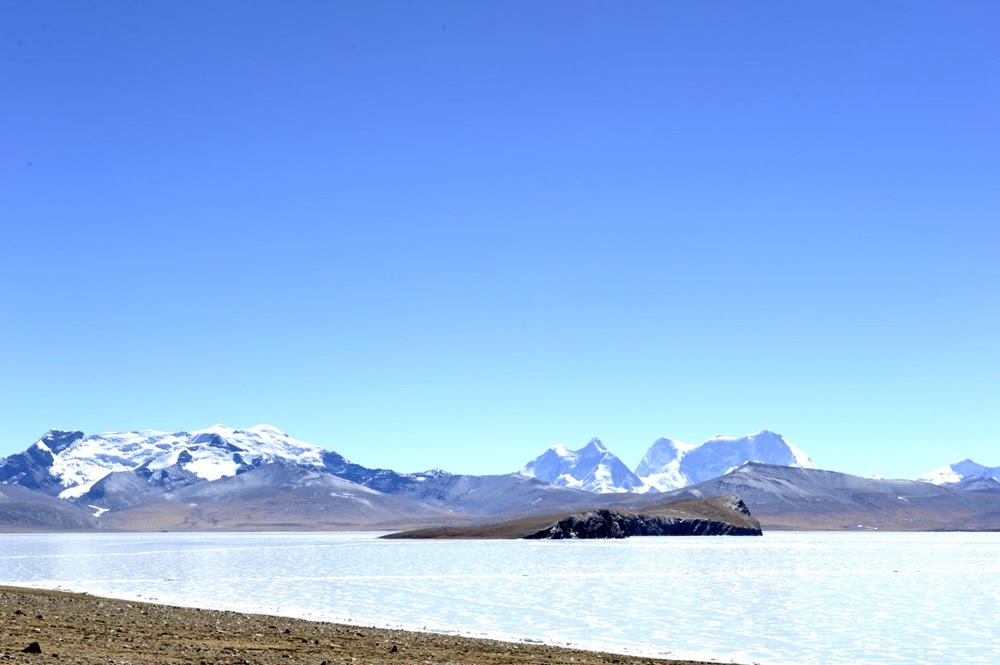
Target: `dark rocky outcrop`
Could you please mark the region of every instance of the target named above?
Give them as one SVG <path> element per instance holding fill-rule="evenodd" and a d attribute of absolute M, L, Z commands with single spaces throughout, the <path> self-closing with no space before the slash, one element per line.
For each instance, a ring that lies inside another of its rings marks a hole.
<path fill-rule="evenodd" d="M 700 536 L 725 535 L 748 536 L 762 535 L 760 527 L 740 526 L 719 520 L 707 519 L 688 519 L 676 517 L 622 513 L 609 510 L 599 510 L 592 512 L 570 516 L 545 529 L 523 536 L 526 539 L 615 539 L 633 536 Z"/>

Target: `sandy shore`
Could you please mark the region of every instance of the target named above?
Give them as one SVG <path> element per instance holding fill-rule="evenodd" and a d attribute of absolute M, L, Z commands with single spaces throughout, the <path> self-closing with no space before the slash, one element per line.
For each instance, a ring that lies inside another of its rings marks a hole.
<path fill-rule="evenodd" d="M 0 587 L 0 660 L 29 663 L 54 662 L 98 664 L 152 663 L 239 664 L 243 663 L 332 665 L 337 664 L 424 665 L 442 663 L 498 665 L 502 663 L 543 663 L 547 665 L 637 664 L 644 663 L 693 665 L 693 661 L 670 661 L 573 650 L 539 645 L 519 644 L 414 632 L 365 628 L 260 615 L 179 608 L 50 591 Z M 23 653 L 32 643 L 37 643 L 42 653 Z"/>

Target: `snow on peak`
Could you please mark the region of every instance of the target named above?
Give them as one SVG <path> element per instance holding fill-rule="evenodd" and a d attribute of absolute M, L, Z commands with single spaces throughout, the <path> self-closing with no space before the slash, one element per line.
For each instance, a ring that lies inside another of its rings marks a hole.
<path fill-rule="evenodd" d="M 968 458 L 964 458 L 946 466 L 938 468 L 917 477 L 916 480 L 940 485 L 958 483 L 968 478 L 975 477 L 990 479 L 1000 481 L 1000 467 L 989 467 L 979 464 Z"/>
<path fill-rule="evenodd" d="M 216 480 L 268 462 L 282 461 L 308 467 L 323 468 L 322 448 L 293 438 L 273 426 L 261 425 L 248 429 L 234 429 L 220 423 L 205 429 L 172 433 L 150 430 L 127 432 L 109 432 L 86 436 L 80 432 L 49 432 L 37 445 L 46 447 L 54 457 L 49 471 L 65 488 L 59 495 L 64 498 L 77 497 L 87 492 L 95 482 L 112 472 L 127 471 L 143 466 L 156 470 L 178 464 L 184 469 L 206 480 Z"/>
<path fill-rule="evenodd" d="M 718 477 L 751 462 L 807 468 L 815 468 L 809 456 L 786 440 L 780 434 L 764 429 L 756 433 L 743 436 L 716 435 L 698 445 L 690 446 L 685 444 L 677 445 L 671 439 L 659 438 L 651 447 L 637 468 L 636 473 L 645 483 L 661 491 L 667 491 Z"/>
<path fill-rule="evenodd" d="M 634 492 L 667 491 L 721 476 L 750 462 L 806 468 L 815 468 L 809 456 L 775 432 L 764 430 L 744 436 L 717 435 L 700 444 L 694 445 L 664 436 L 655 441 L 632 473 L 596 436 L 578 450 L 569 450 L 562 444 L 555 445 L 524 467 L 520 473 L 562 486 L 600 492 Z"/>
<path fill-rule="evenodd" d="M 269 433 L 276 436 L 289 436 L 280 429 L 272 425 L 266 424 L 259 424 L 249 429 L 252 432 Z"/>
<path fill-rule="evenodd" d="M 553 452 L 560 457 L 566 458 L 571 456 L 573 454 L 562 444 L 557 444 L 549 448 Z"/>
<path fill-rule="evenodd" d="M 202 429 L 190 431 L 190 434 L 196 435 L 201 434 L 209 434 L 230 435 L 240 430 L 228 427 L 222 423 L 216 423 L 210 427 Z"/>
<path fill-rule="evenodd" d="M 635 470 L 636 475 L 641 478 L 646 485 L 657 489 L 681 487 L 686 483 L 680 471 L 680 464 L 683 454 L 693 447 L 683 442 L 665 437 L 660 437 L 652 445 L 644 456 Z"/>
<path fill-rule="evenodd" d="M 537 458 L 531 461 L 522 469 L 521 474 L 566 487 L 581 489 L 598 492 L 622 492 L 640 490 L 643 486 L 641 481 L 614 455 L 610 452 L 598 438 L 593 438 L 583 447 L 572 452 L 560 444 L 550 448 Z"/>

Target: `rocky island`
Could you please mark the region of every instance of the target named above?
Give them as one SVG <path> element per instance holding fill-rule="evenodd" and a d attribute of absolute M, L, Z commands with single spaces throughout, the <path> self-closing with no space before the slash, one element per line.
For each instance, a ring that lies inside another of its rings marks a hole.
<path fill-rule="evenodd" d="M 443 527 L 406 531 L 383 536 L 392 539 L 614 539 L 635 536 L 693 536 L 728 535 L 745 536 L 762 535 L 760 524 L 738 497 L 729 496 L 671 502 L 646 508 L 641 513 L 623 510 L 601 509 L 573 513 L 524 518 L 477 526 Z"/>

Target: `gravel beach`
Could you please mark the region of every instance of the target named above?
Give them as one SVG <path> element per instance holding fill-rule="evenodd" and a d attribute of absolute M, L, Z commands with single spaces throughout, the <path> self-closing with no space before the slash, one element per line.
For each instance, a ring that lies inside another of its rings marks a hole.
<path fill-rule="evenodd" d="M 549 665 L 636 665 L 644 663 L 693 665 L 693 661 L 676 661 L 633 657 L 544 646 L 414 632 L 368 628 L 259 615 L 180 608 L 59 592 L 0 586 L 0 659 L 13 662 L 38 663 L 124 664 L 129 663 L 261 664 L 362 665 L 373 663 L 392 665 L 538 663 Z"/>

